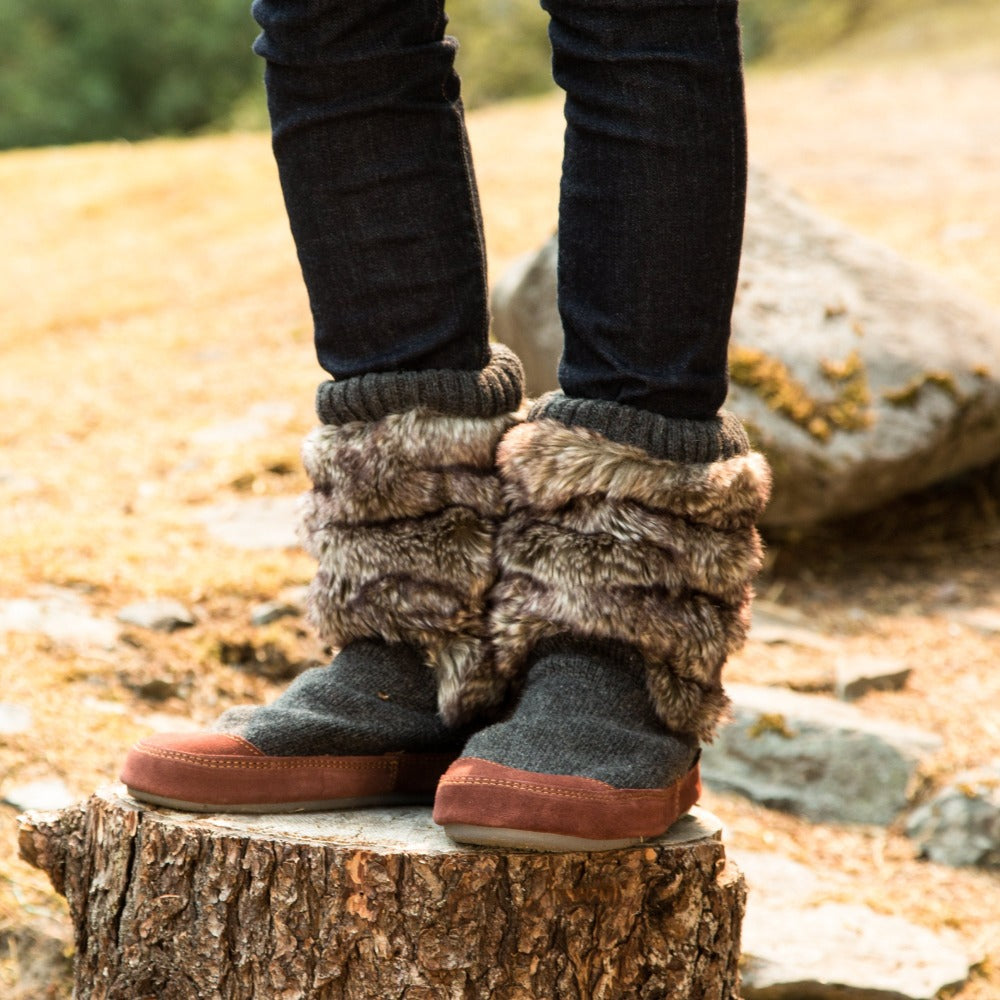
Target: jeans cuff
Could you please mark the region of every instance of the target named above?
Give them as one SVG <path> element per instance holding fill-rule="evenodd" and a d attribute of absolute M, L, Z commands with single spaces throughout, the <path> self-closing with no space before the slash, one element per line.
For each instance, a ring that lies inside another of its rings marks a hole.
<path fill-rule="evenodd" d="M 483 370 L 475 371 L 441 369 L 406 372 L 388 372 L 372 373 L 346 379 L 326 381 L 318 387 L 315 409 L 321 422 L 328 425 L 338 425 L 356 421 L 375 421 L 391 414 L 422 408 L 447 416 L 492 418 L 517 410 L 522 403 L 524 374 L 520 360 L 511 350 L 499 344 L 491 344 L 491 359 Z"/>
<path fill-rule="evenodd" d="M 573 398 L 555 391 L 541 397 L 532 405 L 528 420 L 552 419 L 569 426 L 581 427 L 597 432 L 612 441 L 641 448 L 653 457 L 688 463 L 709 463 L 747 454 L 750 450 L 750 443 L 740 420 L 733 414 L 724 410 L 710 420 L 671 418 L 612 401 Z"/>

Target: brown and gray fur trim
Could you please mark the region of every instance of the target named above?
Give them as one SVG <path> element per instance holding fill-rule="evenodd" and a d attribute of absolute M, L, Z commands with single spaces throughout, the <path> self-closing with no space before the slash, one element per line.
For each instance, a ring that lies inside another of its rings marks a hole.
<path fill-rule="evenodd" d="M 672 730 L 709 741 L 729 708 L 720 680 L 724 661 L 746 640 L 753 579 L 762 564 L 762 547 L 754 524 L 769 495 L 770 471 L 762 454 L 751 452 L 703 464 L 683 463 L 653 457 L 637 446 L 614 442 L 594 431 L 544 419 L 515 426 L 500 444 L 497 459 L 509 512 L 497 536 L 498 581 L 490 597 L 498 685 L 517 681 L 533 648 L 545 638 L 608 639 L 627 642 L 640 652 L 646 664 L 648 688 L 660 720 Z"/>
<path fill-rule="evenodd" d="M 310 615 L 323 640 L 336 647 L 366 637 L 419 645 L 437 677 L 441 715 L 450 725 L 467 721 L 474 711 L 492 708 L 497 697 L 485 619 L 485 598 L 495 578 L 494 540 L 503 505 L 495 464 L 496 444 L 515 420 L 510 414 L 488 418 L 449 416 L 418 409 L 373 421 L 320 426 L 307 437 L 303 450 L 305 467 L 314 485 L 301 504 L 300 532 L 305 548 L 319 561 L 309 598 Z"/>

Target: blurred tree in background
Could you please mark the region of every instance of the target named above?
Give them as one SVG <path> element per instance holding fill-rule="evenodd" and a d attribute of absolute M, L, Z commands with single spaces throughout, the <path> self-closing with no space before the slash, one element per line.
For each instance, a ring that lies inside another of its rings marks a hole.
<path fill-rule="evenodd" d="M 104 0 L 100 4 L 79 0 L 0 0 L 0 23 L 4 29 L 4 53 L 0 66 L 0 147 L 58 144 L 97 139 L 131 139 L 196 130 L 224 116 L 237 98 L 258 80 L 262 71 L 250 49 L 255 32 L 247 0 Z"/>
<path fill-rule="evenodd" d="M 261 64 L 249 49 L 257 30 L 249 14 L 249 0 L 107 0 L 99 5 L 85 0 L 0 0 L 0 24 L 5 28 L 5 54 L 0 65 L 0 148 L 187 133 L 210 128 L 266 126 Z M 552 89 L 546 15 L 535 0 L 446 0 L 450 32 L 460 39 L 458 62 L 467 107 Z M 923 14 L 936 24 L 960 11 L 985 10 L 998 0 L 993 0 L 823 0 L 741 0 L 746 61 L 802 59 L 814 56 L 865 32 Z"/>
<path fill-rule="evenodd" d="M 551 52 L 547 33 L 548 15 L 541 10 L 538 0 L 445 0 L 450 25 L 445 29 L 459 39 L 460 47 L 456 65 L 462 80 L 463 103 L 471 108 L 510 97 L 541 93 L 554 88 L 551 73 Z"/>
<path fill-rule="evenodd" d="M 216 124 L 261 127 L 266 123 L 261 62 L 249 49 L 257 31 L 249 12 L 249 0 L 107 0 L 100 4 L 79 0 L 0 0 L 0 23 L 5 29 L 5 53 L 0 67 L 0 149 L 106 139 L 138 139 L 154 135 L 188 133 Z M 466 103 L 473 106 L 519 94 L 538 93 L 552 86 L 545 15 L 535 0 L 449 0 L 450 30 L 461 34 L 460 69 Z"/>
<path fill-rule="evenodd" d="M 749 61 L 777 53 L 790 58 L 812 55 L 852 36 L 864 28 L 870 19 L 889 5 L 882 0 L 743 0 L 740 5 L 745 60 Z"/>

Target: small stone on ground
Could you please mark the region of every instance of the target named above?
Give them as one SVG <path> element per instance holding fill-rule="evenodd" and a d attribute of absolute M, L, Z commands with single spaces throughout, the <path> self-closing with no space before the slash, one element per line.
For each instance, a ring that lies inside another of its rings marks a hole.
<path fill-rule="evenodd" d="M 837 643 L 832 639 L 814 630 L 778 617 L 760 608 L 754 608 L 751 629 L 748 637 L 750 641 L 768 644 L 785 644 L 822 651 L 830 651 L 837 648 Z"/>
<path fill-rule="evenodd" d="M 989 608 L 976 608 L 969 610 L 956 611 L 952 617 L 958 623 L 975 629 L 989 636 L 1000 634 L 1000 611 Z"/>
<path fill-rule="evenodd" d="M 850 885 L 846 879 L 822 877 L 806 867 L 774 853 L 730 851 L 749 883 L 749 899 L 743 930 L 742 988 L 746 1000 L 931 1000 L 943 989 L 963 983 L 969 975 L 970 959 L 951 936 L 941 935 L 897 917 L 881 915 L 864 906 L 824 901 L 823 897 L 848 892 L 859 895 L 863 887 Z"/>
<path fill-rule="evenodd" d="M 251 611 L 251 624 L 258 627 L 270 624 L 284 617 L 300 615 L 300 608 L 296 605 L 280 600 L 273 600 L 256 605 Z"/>
<path fill-rule="evenodd" d="M 178 696 L 180 690 L 178 683 L 160 678 L 154 678 L 137 685 L 135 689 L 138 695 L 148 701 L 159 702 Z"/>
<path fill-rule="evenodd" d="M 829 697 L 797 694 L 782 688 L 734 684 L 727 689 L 733 702 L 734 722 L 723 728 L 717 740 L 703 749 L 702 772 L 709 787 L 724 791 L 735 791 L 765 805 L 814 820 L 889 825 L 906 806 L 908 786 L 920 761 L 941 747 L 941 740 L 932 734 L 892 722 L 875 719 Z"/>
<path fill-rule="evenodd" d="M 118 628 L 111 622 L 98 618 L 78 593 L 64 588 L 47 588 L 42 596 L 35 598 L 19 598 L 0 601 L 0 632 L 33 633 L 43 635 L 57 643 L 80 647 L 113 648 L 118 638 Z"/>
<path fill-rule="evenodd" d="M 36 810 L 58 810 L 72 805 L 77 799 L 61 779 L 43 779 L 5 789 L 3 796 L 3 801 L 21 811 Z"/>
<path fill-rule="evenodd" d="M 836 664 L 836 693 L 839 698 L 848 701 L 855 700 L 872 691 L 898 691 L 905 687 L 913 669 L 896 659 L 869 656 L 841 657 Z"/>
<path fill-rule="evenodd" d="M 242 417 L 213 424 L 195 432 L 192 436 L 192 442 L 200 446 L 237 445 L 266 437 L 273 432 L 275 428 L 293 419 L 296 414 L 296 407 L 289 403 L 255 403 Z"/>
<path fill-rule="evenodd" d="M 250 550 L 294 548 L 299 546 L 296 529 L 298 498 L 278 496 L 226 502 L 203 508 L 197 516 L 212 537 L 235 548 Z"/>
<path fill-rule="evenodd" d="M 133 603 L 120 610 L 117 617 L 120 622 L 156 631 L 169 632 L 193 626 L 195 620 L 190 610 L 178 601 L 170 599 L 158 599 L 149 601 Z"/>
<path fill-rule="evenodd" d="M 1000 761 L 994 761 L 990 766 L 959 774 L 931 800 L 914 810 L 907 821 L 906 834 L 918 842 L 923 856 L 935 862 L 957 867 L 968 866 L 1000 868 Z"/>
<path fill-rule="evenodd" d="M 30 710 L 26 707 L 19 705 L 7 703 L 0 703 L 0 735 L 11 735 L 27 731 L 31 726 L 32 719 Z"/>

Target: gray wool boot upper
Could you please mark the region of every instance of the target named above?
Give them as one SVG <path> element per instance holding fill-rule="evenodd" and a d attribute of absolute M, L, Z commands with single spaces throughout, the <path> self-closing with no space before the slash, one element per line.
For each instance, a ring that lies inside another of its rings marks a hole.
<path fill-rule="evenodd" d="M 297 677 L 278 699 L 264 707 L 234 709 L 222 715 L 214 727 L 216 731 L 242 736 L 265 754 L 275 756 L 411 753 L 459 753 L 465 734 L 463 730 L 446 726 L 437 711 L 437 683 L 415 646 L 360 639 L 344 648 L 328 666 L 310 669 Z"/>
<path fill-rule="evenodd" d="M 669 786 L 689 772 L 699 757 L 699 745 L 695 737 L 672 733 L 658 719 L 646 686 L 645 667 L 640 656 L 627 644 L 604 641 L 582 641 L 568 638 L 545 640 L 532 652 L 516 707 L 508 718 L 474 733 L 465 745 L 462 756 L 480 758 L 522 771 L 587 777 L 621 789 L 658 788 Z"/>

